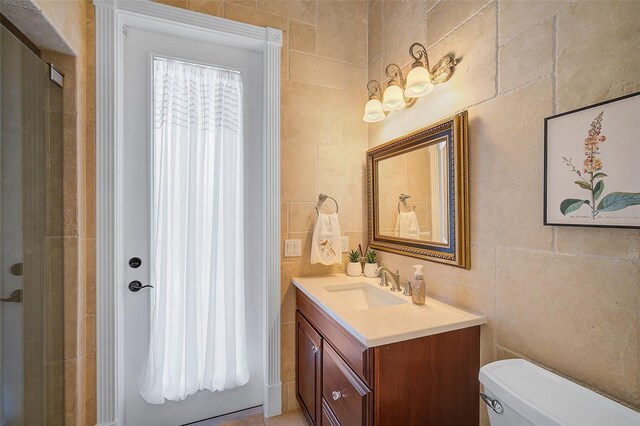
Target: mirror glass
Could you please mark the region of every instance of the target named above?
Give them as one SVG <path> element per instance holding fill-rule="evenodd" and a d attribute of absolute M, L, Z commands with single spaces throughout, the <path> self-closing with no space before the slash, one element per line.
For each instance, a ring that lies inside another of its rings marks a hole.
<path fill-rule="evenodd" d="M 467 130 L 468 124 L 467 111 L 453 116 L 367 150 L 368 240 L 369 248 L 466 268 L 470 267 L 468 184 L 468 145 Z"/>
<path fill-rule="evenodd" d="M 449 218 L 448 207 L 448 152 L 445 139 L 398 155 L 386 157 L 378 162 L 378 181 L 379 201 L 377 207 L 378 231 L 382 236 L 441 243 L 449 242 L 448 222 Z"/>

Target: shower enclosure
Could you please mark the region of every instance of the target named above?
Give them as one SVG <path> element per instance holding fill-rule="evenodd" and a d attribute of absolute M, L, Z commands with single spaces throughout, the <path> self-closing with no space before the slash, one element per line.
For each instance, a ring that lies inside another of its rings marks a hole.
<path fill-rule="evenodd" d="M 64 425 L 64 316 L 62 202 L 63 148 L 62 76 L 42 61 L 38 55 L 9 30 L 12 25 L 2 25 L 0 38 L 0 243 L 0 425 Z"/>

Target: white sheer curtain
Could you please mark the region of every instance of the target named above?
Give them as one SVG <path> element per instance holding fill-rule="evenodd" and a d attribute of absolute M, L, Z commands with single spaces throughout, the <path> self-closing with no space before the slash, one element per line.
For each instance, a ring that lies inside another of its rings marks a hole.
<path fill-rule="evenodd" d="M 151 164 L 152 168 L 151 281 L 155 287 L 152 291 L 151 324 L 148 363 L 140 393 L 150 404 L 161 404 L 166 400 L 182 400 L 199 390 L 219 391 L 243 385 L 249 380 L 246 349 L 244 291 L 242 83 L 240 73 L 214 68 L 157 58 L 154 62 L 154 128 Z"/>

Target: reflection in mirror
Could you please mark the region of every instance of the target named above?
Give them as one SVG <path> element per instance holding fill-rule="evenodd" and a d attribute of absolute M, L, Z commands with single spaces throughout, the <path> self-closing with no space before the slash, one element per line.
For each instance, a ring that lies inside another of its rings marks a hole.
<path fill-rule="evenodd" d="M 378 163 L 378 182 L 379 200 L 377 216 L 380 235 L 445 244 L 449 241 L 448 222 L 448 173 L 447 169 L 448 159 L 446 138 L 402 154 L 381 159 Z"/>
<path fill-rule="evenodd" d="M 470 268 L 469 250 L 468 158 L 467 111 L 455 115 L 404 135 L 367 151 L 368 242 L 371 249 L 405 255 L 465 268 Z"/>

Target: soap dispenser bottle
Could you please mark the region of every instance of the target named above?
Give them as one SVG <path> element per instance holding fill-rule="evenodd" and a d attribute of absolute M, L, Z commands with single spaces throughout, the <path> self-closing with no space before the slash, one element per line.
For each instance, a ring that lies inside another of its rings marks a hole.
<path fill-rule="evenodd" d="M 426 285 L 424 279 L 423 269 L 423 265 L 414 265 L 413 267 L 415 268 L 414 275 L 411 287 L 412 287 L 412 303 L 419 305 L 424 305 L 426 297 Z"/>

